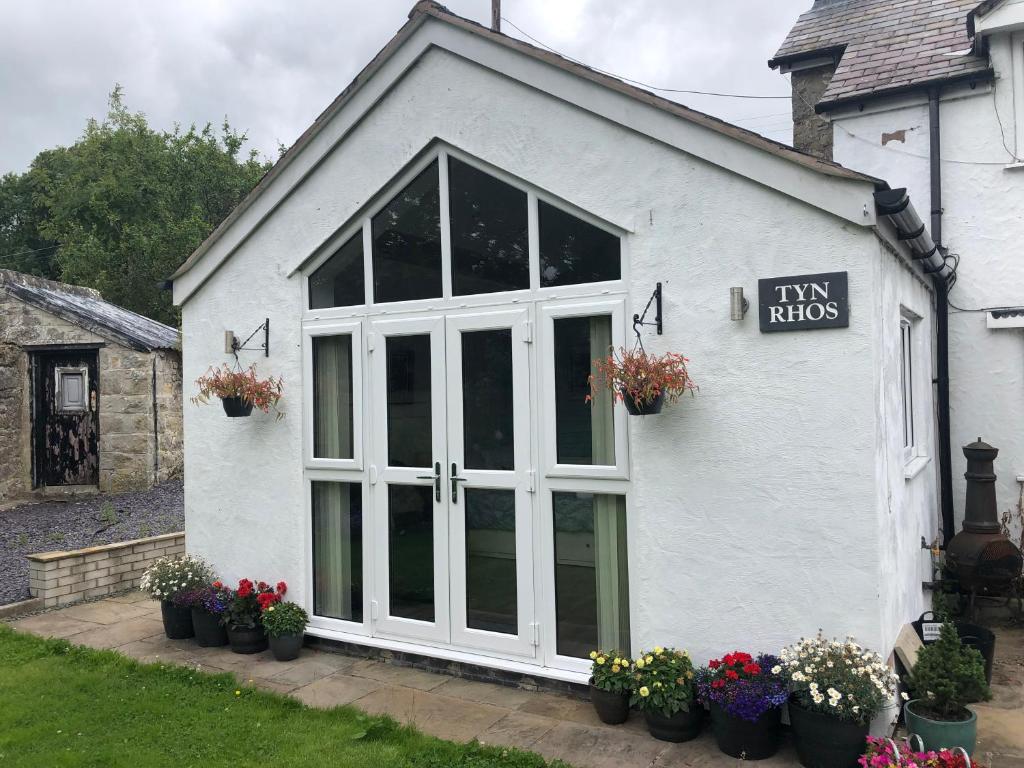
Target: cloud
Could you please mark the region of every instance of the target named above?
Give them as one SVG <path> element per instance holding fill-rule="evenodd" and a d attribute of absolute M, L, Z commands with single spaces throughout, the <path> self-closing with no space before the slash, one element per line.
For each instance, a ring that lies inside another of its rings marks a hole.
<path fill-rule="evenodd" d="M 145 112 L 154 128 L 171 128 L 174 123 L 218 123 L 226 116 L 266 156 L 276 159 L 278 142 L 289 146 L 404 23 L 413 0 L 292 0 L 178 0 L 173 3 L 126 3 L 121 0 L 39 0 L 6 4 L 0 32 L 0 99 L 5 117 L 0 123 L 0 172 L 24 170 L 39 150 L 75 142 L 89 117 L 101 117 L 115 82 L 124 86 L 128 108 Z M 768 95 L 787 95 L 788 83 L 764 64 L 809 0 L 726 0 L 712 4 L 683 0 L 504 0 L 503 14 L 526 32 L 560 52 L 602 69 L 659 86 Z M 788 100 L 760 101 L 663 94 L 694 107 L 789 141 Z M 490 0 L 449 0 L 450 10 L 486 24 L 490 14 Z"/>

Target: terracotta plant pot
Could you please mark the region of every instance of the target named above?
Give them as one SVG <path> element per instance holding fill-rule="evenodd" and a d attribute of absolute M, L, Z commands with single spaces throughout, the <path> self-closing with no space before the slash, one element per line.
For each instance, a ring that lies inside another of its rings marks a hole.
<path fill-rule="evenodd" d="M 864 750 L 869 728 L 868 723 L 860 724 L 803 708 L 795 698 L 791 698 L 789 704 L 789 715 L 796 751 L 801 764 L 806 768 L 855 768 L 858 764 L 858 759 Z"/>
<path fill-rule="evenodd" d="M 269 636 L 269 643 L 270 649 L 274 657 L 278 661 L 292 661 L 298 657 L 302 647 L 304 636 L 302 632 L 297 634 L 274 636 Z"/>
<path fill-rule="evenodd" d="M 220 616 L 209 612 L 201 608 L 193 607 L 191 613 L 196 642 L 201 647 L 219 647 L 227 645 L 229 641 L 226 630 L 220 622 Z"/>
<path fill-rule="evenodd" d="M 696 703 L 691 703 L 690 709 L 686 711 L 680 711 L 668 717 L 656 712 L 645 712 L 645 718 L 649 733 L 655 738 L 660 740 L 679 743 L 691 740 L 697 737 L 700 733 L 704 715 L 704 710 L 702 706 Z"/>
<path fill-rule="evenodd" d="M 177 607 L 171 601 L 161 601 L 161 612 L 165 634 L 168 639 L 186 639 L 194 636 L 194 631 L 190 607 Z"/>
<path fill-rule="evenodd" d="M 957 721 L 935 720 L 914 710 L 922 703 L 917 698 L 905 704 L 904 711 L 907 731 L 911 734 L 917 734 L 923 741 L 925 750 L 938 750 L 944 748 L 961 747 L 971 756 L 976 746 L 977 730 L 977 715 L 972 711 L 965 708 L 964 712 L 970 716 L 966 719 Z"/>
<path fill-rule="evenodd" d="M 713 702 L 710 709 L 713 732 L 719 749 L 724 753 L 735 758 L 749 760 L 765 759 L 775 754 L 778 748 L 781 723 L 781 708 L 777 707 L 765 712 L 754 722 L 729 714 Z"/>
<path fill-rule="evenodd" d="M 227 626 L 227 633 L 232 652 L 243 654 L 254 654 L 266 650 L 268 646 L 267 636 L 262 626 L 257 626 L 252 628 Z"/>
<path fill-rule="evenodd" d="M 658 394 L 653 400 L 646 402 L 642 405 L 638 405 L 628 392 L 622 391 L 622 401 L 629 415 L 638 416 L 653 415 L 661 412 L 664 402 L 663 394 Z"/>
<path fill-rule="evenodd" d="M 616 693 L 603 690 L 594 686 L 591 679 L 590 690 L 590 698 L 598 717 L 603 723 L 615 725 L 623 723 L 628 719 L 629 711 L 629 693 Z"/>
<path fill-rule="evenodd" d="M 239 397 L 222 398 L 223 409 L 228 417 L 246 417 L 250 415 L 253 409 L 253 402 L 244 400 Z"/>

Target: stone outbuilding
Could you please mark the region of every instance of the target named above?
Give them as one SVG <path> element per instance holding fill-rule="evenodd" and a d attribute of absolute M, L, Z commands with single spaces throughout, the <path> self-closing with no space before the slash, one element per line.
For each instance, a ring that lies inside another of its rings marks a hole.
<path fill-rule="evenodd" d="M 48 492 L 115 491 L 142 489 L 180 473 L 182 464 L 182 387 L 179 331 L 103 300 L 98 291 L 0 269 L 0 501 Z"/>

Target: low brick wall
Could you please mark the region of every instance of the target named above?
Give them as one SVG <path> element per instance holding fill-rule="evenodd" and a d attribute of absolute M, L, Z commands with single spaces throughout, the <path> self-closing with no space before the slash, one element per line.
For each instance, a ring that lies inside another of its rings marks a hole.
<path fill-rule="evenodd" d="M 73 551 L 59 551 L 28 555 L 30 571 L 30 593 L 35 598 L 42 598 L 44 608 L 60 606 L 137 587 L 144 570 L 159 557 L 185 554 L 185 533 L 177 532 L 136 540 L 92 547 Z"/>

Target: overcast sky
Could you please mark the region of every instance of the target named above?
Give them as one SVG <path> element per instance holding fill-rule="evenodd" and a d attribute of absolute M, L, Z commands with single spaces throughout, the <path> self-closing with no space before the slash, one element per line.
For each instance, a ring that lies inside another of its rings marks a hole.
<path fill-rule="evenodd" d="M 276 159 L 278 143 L 289 145 L 403 24 L 415 0 L 176 0 L 169 2 L 125 0 L 10 0 L 4 4 L 0 36 L 0 172 L 25 170 L 39 150 L 76 141 L 89 117 L 103 117 L 107 96 L 116 82 L 124 87 L 128 108 L 145 113 L 154 128 L 170 128 L 175 123 L 219 123 L 225 115 L 265 156 Z M 666 88 L 787 96 L 789 83 L 765 65 L 800 12 L 811 6 L 811 0 L 720 0 L 711 4 L 694 0 L 503 0 L 503 15 L 527 34 L 562 53 L 613 73 Z M 783 141 L 791 140 L 788 100 L 732 99 L 662 93 L 666 96 Z M 491 0 L 450 0 L 445 4 L 455 13 L 489 24 Z M 506 24 L 504 31 L 521 38 L 521 34 Z"/>

